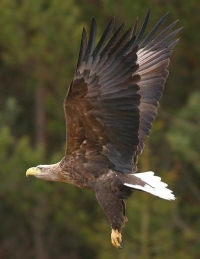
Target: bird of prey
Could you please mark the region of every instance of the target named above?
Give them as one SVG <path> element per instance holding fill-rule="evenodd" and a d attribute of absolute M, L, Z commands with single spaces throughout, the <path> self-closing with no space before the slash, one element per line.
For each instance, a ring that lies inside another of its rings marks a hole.
<path fill-rule="evenodd" d="M 175 200 L 173 193 L 161 179 L 152 172 L 136 173 L 138 157 L 143 151 L 145 139 L 149 136 L 152 124 L 155 119 L 159 102 L 162 95 L 168 72 L 169 59 L 173 49 L 179 39 L 173 38 L 181 29 L 171 30 L 177 21 L 172 23 L 162 30 L 160 28 L 167 14 L 162 17 L 145 38 L 144 34 L 149 19 L 150 11 L 148 11 L 139 32 L 137 32 L 138 23 L 137 18 L 132 28 L 125 30 L 125 22 L 113 33 L 115 21 L 114 17 L 109 23 L 97 44 L 95 44 L 97 25 L 93 18 L 88 39 L 85 27 L 83 29 L 79 55 L 74 77 L 68 89 L 64 102 L 64 109 L 67 127 L 66 134 L 66 153 L 59 163 L 48 165 L 41 165 L 27 169 L 26 176 L 32 175 L 45 180 L 69 183 L 94 192 L 100 206 L 108 218 L 111 226 L 111 243 L 118 248 L 122 248 L 122 230 L 127 220 L 125 213 L 125 199 L 129 198 L 135 190 L 147 192 L 164 199 Z"/>

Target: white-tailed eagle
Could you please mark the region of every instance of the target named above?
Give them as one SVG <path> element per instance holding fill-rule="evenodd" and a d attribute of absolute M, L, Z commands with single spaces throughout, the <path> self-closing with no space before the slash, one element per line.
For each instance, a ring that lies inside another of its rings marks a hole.
<path fill-rule="evenodd" d="M 64 158 L 56 164 L 50 165 L 40 165 L 27 170 L 26 175 L 32 175 L 45 180 L 69 183 L 93 191 L 100 205 L 110 222 L 112 230 L 111 235 L 111 243 L 118 248 L 122 248 L 122 229 L 127 219 L 125 215 L 125 199 L 129 198 L 135 190 L 141 190 L 168 200 L 174 200 L 175 198 L 171 190 L 167 189 L 167 184 L 161 182 L 160 177 L 154 176 L 153 172 L 136 173 L 138 156 L 142 153 L 144 146 L 144 140 L 149 136 L 152 124 L 157 114 L 157 109 L 168 73 L 167 69 L 172 51 L 178 40 L 173 38 L 181 29 L 172 30 L 176 22 L 172 23 L 158 33 L 158 31 L 166 16 L 164 15 L 145 38 L 144 34 L 148 21 L 150 12 L 148 12 L 140 29 L 137 34 L 137 19 L 132 28 L 125 30 L 125 22 L 113 34 L 114 18 L 109 23 L 98 43 L 95 46 L 96 30 L 96 20 L 92 20 L 89 40 L 85 28 L 83 30 L 78 61 L 74 77 L 70 85 L 64 101 L 64 108 L 67 125 L 67 146 Z"/>

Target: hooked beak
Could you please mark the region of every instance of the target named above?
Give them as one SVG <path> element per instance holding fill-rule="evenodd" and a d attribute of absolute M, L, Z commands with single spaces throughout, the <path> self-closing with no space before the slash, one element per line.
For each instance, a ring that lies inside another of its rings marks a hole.
<path fill-rule="evenodd" d="M 33 168 L 29 168 L 26 172 L 26 176 L 28 177 L 29 176 L 35 176 L 39 171 L 40 170 L 36 167 L 31 167 Z"/>

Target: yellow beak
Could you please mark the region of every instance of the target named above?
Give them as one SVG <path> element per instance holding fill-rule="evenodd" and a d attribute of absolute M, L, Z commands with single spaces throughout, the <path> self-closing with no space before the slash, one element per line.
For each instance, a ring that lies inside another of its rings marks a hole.
<path fill-rule="evenodd" d="M 27 177 L 31 175 L 32 176 L 36 175 L 38 171 L 38 168 L 36 167 L 31 167 L 33 168 L 29 168 L 26 172 L 26 175 Z"/>

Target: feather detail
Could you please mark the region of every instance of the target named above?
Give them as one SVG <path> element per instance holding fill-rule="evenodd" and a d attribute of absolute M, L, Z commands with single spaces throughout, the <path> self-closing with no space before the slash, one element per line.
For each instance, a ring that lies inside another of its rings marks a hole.
<path fill-rule="evenodd" d="M 129 187 L 135 189 L 141 190 L 147 192 L 164 199 L 169 200 L 174 200 L 176 199 L 174 195 L 170 189 L 166 188 L 168 186 L 166 183 L 162 182 L 160 177 L 154 175 L 154 172 L 150 171 L 148 172 L 146 172 L 134 174 L 133 175 L 139 178 L 146 183 L 144 186 L 142 186 L 137 184 L 133 185 L 135 184 L 124 183 L 124 185 Z"/>

